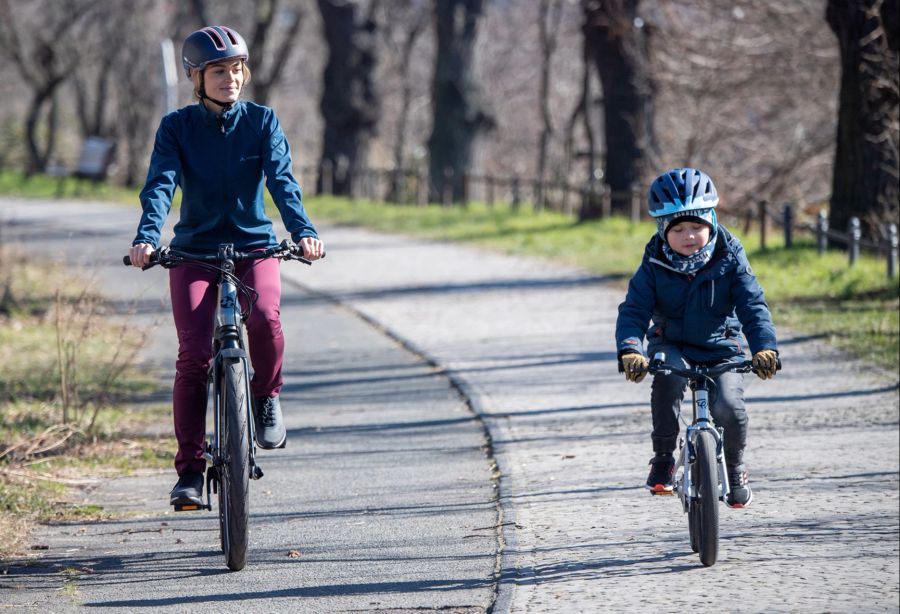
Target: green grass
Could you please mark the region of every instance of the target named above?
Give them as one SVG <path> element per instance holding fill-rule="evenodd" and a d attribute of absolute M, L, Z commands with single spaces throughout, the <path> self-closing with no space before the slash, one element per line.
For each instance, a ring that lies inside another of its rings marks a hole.
<path fill-rule="evenodd" d="M 80 181 L 73 178 L 66 178 L 61 183 L 59 179 L 40 174 L 27 178 L 21 173 L 4 170 L 0 172 L 0 194 L 14 196 L 37 198 L 56 198 L 62 189 L 62 193 L 65 198 L 81 198 L 111 202 L 136 203 L 138 190 L 114 185 L 104 182 L 94 184 L 89 181 Z"/>
<path fill-rule="evenodd" d="M 566 215 L 550 212 L 534 213 L 524 207 L 515 212 L 503 204 L 492 207 L 474 203 L 465 208 L 457 207 L 394 205 L 329 197 L 308 198 L 306 205 L 312 219 L 444 240 L 469 242 L 483 247 L 577 265 L 593 272 L 618 278 L 623 291 L 627 280 L 639 265 L 646 243 L 656 230 L 652 222 L 633 223 L 622 217 L 579 223 Z M 781 236 L 772 236 L 766 250 L 759 249 L 759 234 L 735 232 L 744 244 L 753 267 L 765 291 L 777 326 L 822 337 L 841 349 L 895 372 L 900 360 L 900 285 L 897 278 L 887 279 L 885 260 L 865 255 L 851 268 L 844 252 L 830 251 L 820 257 L 811 241 L 796 241 L 792 250 L 784 249 Z"/>
<path fill-rule="evenodd" d="M 491 207 L 476 203 L 463 207 L 396 205 L 330 197 L 307 197 L 306 206 L 314 221 L 363 226 L 378 230 L 451 241 L 461 241 L 508 253 L 525 254 L 578 266 L 599 274 L 620 278 L 622 285 L 638 266 L 645 244 L 656 228 L 651 222 L 632 223 L 621 216 L 580 224 L 567 215 L 550 212 L 533 213 L 526 205 L 514 212 L 506 205 Z M 900 360 L 898 300 L 900 289 L 897 278 L 888 280 L 884 259 L 863 255 L 855 267 L 848 267 L 846 253 L 838 251 L 819 256 L 810 241 L 800 241 L 790 251 L 783 248 L 778 232 L 773 232 L 767 251 L 759 250 L 759 235 L 738 233 L 767 295 L 777 326 L 820 336 L 851 353 L 895 371 Z M 26 184 L 18 174 L 0 171 L 0 193 L 14 193 L 25 196 L 51 196 L 56 188 L 54 182 L 37 176 Z M 137 201 L 137 190 L 105 188 L 113 199 L 132 203 Z M 273 205 L 269 202 L 270 215 L 278 217 Z"/>

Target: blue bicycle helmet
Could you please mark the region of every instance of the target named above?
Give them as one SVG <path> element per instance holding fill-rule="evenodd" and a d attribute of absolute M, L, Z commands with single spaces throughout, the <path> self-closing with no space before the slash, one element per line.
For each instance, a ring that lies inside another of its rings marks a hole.
<path fill-rule="evenodd" d="M 189 79 L 191 69 L 202 70 L 207 64 L 234 58 L 248 61 L 249 53 L 246 43 L 239 33 L 232 29 L 224 26 L 208 26 L 192 33 L 185 39 L 182 49 L 183 66 Z"/>
<path fill-rule="evenodd" d="M 719 201 L 716 189 L 710 177 L 700 170 L 692 168 L 677 168 L 665 172 L 658 176 L 651 184 L 648 195 L 648 206 L 650 215 L 655 218 L 702 209 L 710 209 L 716 207 Z"/>

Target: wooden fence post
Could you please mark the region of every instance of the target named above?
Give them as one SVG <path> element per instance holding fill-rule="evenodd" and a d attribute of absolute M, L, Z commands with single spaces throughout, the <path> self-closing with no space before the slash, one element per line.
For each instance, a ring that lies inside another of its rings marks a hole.
<path fill-rule="evenodd" d="M 792 247 L 793 225 L 793 221 L 794 217 L 793 212 L 793 208 L 791 203 L 785 203 L 784 206 L 783 218 L 784 232 L 784 240 L 785 248 L 789 249 Z"/>
<path fill-rule="evenodd" d="M 428 175 L 425 168 L 420 168 L 418 173 L 416 175 L 416 202 L 417 206 L 422 207 L 426 206 L 428 203 Z"/>
<path fill-rule="evenodd" d="M 518 211 L 520 204 L 520 192 L 519 179 L 517 175 L 512 178 L 512 201 L 511 206 L 513 211 Z"/>
<path fill-rule="evenodd" d="M 632 183 L 631 188 L 630 210 L 631 220 L 634 223 L 639 222 L 641 217 L 641 205 L 642 203 L 640 187 L 638 183 Z"/>
<path fill-rule="evenodd" d="M 891 222 L 888 226 L 887 232 L 888 237 L 887 270 L 887 274 L 890 279 L 892 279 L 898 274 L 896 269 L 898 258 L 898 232 L 897 225 Z"/>
<path fill-rule="evenodd" d="M 322 185 L 322 193 L 326 195 L 333 195 L 334 175 L 333 162 L 327 158 L 322 161 L 321 167 Z"/>
<path fill-rule="evenodd" d="M 824 209 L 819 211 L 817 218 L 816 232 L 818 252 L 820 256 L 826 254 L 828 243 L 828 237 L 829 223 L 827 214 Z"/>
<path fill-rule="evenodd" d="M 609 185 L 604 183 L 605 184 L 601 184 L 600 196 L 601 208 L 601 218 L 610 218 L 612 211 L 612 190 Z"/>
<path fill-rule="evenodd" d="M 766 200 L 760 200 L 758 203 L 758 216 L 760 228 L 760 246 L 762 250 L 767 250 L 767 231 L 768 227 L 767 212 L 767 206 L 768 204 Z"/>
<path fill-rule="evenodd" d="M 493 176 L 486 177 L 487 187 L 487 203 L 488 207 L 492 208 L 495 202 L 494 197 L 494 180 Z"/>
<path fill-rule="evenodd" d="M 461 204 L 464 208 L 468 207 L 469 201 L 469 184 L 470 180 L 468 172 L 464 171 L 460 179 L 461 186 Z"/>
<path fill-rule="evenodd" d="M 859 257 L 861 233 L 860 219 L 856 217 L 851 217 L 848 224 L 849 246 L 849 265 L 851 266 L 855 265 Z"/>
<path fill-rule="evenodd" d="M 453 202 L 453 168 L 448 166 L 443 168 L 442 198 L 442 206 L 450 206 Z"/>

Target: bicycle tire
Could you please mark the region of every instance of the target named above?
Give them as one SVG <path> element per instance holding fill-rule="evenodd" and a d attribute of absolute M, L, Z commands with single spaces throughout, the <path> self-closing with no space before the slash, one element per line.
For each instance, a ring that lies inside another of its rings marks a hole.
<path fill-rule="evenodd" d="M 699 553 L 700 549 L 700 535 L 699 520 L 700 516 L 699 501 L 692 500 L 689 504 L 689 510 L 688 514 L 689 522 L 689 535 L 691 548 L 694 553 Z"/>
<path fill-rule="evenodd" d="M 222 364 L 221 385 L 222 430 L 220 454 L 223 462 L 220 469 L 219 508 L 221 539 L 227 567 L 234 572 L 243 569 L 247 562 L 249 506 L 249 431 L 247 420 L 249 413 L 246 380 L 246 368 L 243 360 L 226 359 Z"/>
<path fill-rule="evenodd" d="M 717 561 L 719 536 L 719 493 L 718 474 L 716 456 L 716 442 L 712 433 L 707 431 L 700 431 L 695 442 L 695 470 L 694 475 L 696 480 L 698 500 L 691 504 L 696 504 L 698 513 L 696 517 L 700 560 L 704 566 L 712 566 Z"/>

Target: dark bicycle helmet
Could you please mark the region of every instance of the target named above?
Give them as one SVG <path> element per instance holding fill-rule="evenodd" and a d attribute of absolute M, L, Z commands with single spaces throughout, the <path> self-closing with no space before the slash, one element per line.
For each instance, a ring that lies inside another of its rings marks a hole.
<path fill-rule="evenodd" d="M 182 49 L 183 66 L 189 79 L 191 69 L 202 70 L 208 64 L 228 59 L 237 58 L 247 62 L 249 56 L 248 47 L 240 34 L 233 29 L 223 26 L 208 26 L 192 33 L 185 39 Z"/>
<path fill-rule="evenodd" d="M 677 168 L 665 172 L 658 176 L 651 184 L 648 195 L 648 206 L 650 215 L 655 218 L 676 214 L 687 215 L 686 212 L 713 208 L 717 206 L 719 200 L 716 189 L 710 177 L 700 170 L 692 168 Z"/>

